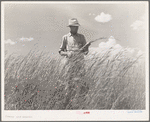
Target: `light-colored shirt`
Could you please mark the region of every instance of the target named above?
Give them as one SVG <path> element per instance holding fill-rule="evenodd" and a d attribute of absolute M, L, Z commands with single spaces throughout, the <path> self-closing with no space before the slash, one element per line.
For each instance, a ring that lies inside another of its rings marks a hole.
<path fill-rule="evenodd" d="M 62 43 L 60 47 L 59 52 L 62 51 L 77 51 L 81 48 L 86 44 L 86 40 L 84 36 L 84 35 L 77 33 L 74 35 L 73 35 L 69 32 L 68 34 L 64 35 L 62 39 Z"/>

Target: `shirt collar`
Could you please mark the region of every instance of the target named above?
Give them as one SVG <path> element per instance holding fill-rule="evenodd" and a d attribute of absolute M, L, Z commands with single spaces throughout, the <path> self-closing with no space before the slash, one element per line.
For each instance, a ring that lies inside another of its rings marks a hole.
<path fill-rule="evenodd" d="M 70 31 L 68 35 L 71 36 L 72 36 L 71 32 Z M 78 33 L 76 33 L 75 36 L 78 36 Z"/>

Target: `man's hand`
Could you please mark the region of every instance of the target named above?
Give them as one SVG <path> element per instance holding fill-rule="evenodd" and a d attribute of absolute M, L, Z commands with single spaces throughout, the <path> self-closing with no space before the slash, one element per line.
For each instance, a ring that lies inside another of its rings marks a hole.
<path fill-rule="evenodd" d="M 80 49 L 81 52 L 85 52 L 89 50 L 88 49 L 91 44 L 92 43 L 88 42 Z"/>
<path fill-rule="evenodd" d="M 61 56 L 66 56 L 67 58 L 71 58 L 73 54 L 73 52 L 69 51 L 67 52 L 61 51 L 59 52 Z"/>
<path fill-rule="evenodd" d="M 73 54 L 72 51 L 68 51 L 67 54 L 67 58 L 71 58 Z"/>
<path fill-rule="evenodd" d="M 87 55 L 89 52 L 89 51 L 87 51 L 83 53 L 85 54 L 83 55 Z"/>

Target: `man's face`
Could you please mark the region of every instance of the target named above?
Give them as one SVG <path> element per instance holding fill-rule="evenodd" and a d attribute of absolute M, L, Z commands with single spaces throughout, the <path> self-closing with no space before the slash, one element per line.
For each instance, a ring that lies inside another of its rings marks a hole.
<path fill-rule="evenodd" d="M 76 34 L 78 30 L 78 26 L 70 26 L 70 29 L 71 33 Z"/>

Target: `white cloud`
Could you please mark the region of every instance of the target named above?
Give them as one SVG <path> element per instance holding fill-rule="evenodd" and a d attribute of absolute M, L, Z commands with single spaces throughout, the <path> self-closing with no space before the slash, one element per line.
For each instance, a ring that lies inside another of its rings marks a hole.
<path fill-rule="evenodd" d="M 125 47 L 125 51 L 124 54 L 129 57 L 132 57 L 136 56 L 136 52 L 134 48 L 131 48 L 127 47 L 126 49 Z"/>
<path fill-rule="evenodd" d="M 109 59 L 110 57 L 110 59 L 115 55 L 121 51 L 123 51 L 122 58 L 126 57 L 130 57 L 134 58 L 139 56 L 144 53 L 141 51 L 141 50 L 133 48 L 126 47 L 126 48 L 123 47 L 119 44 L 117 44 L 115 38 L 112 36 L 111 35 L 107 42 L 101 42 L 98 47 L 92 47 L 89 49 L 91 54 L 96 54 L 94 55 L 100 56 L 107 52 L 109 49 L 110 51 Z"/>
<path fill-rule="evenodd" d="M 113 47 L 117 49 L 122 49 L 122 46 L 118 44 L 117 44 Z"/>
<path fill-rule="evenodd" d="M 16 43 L 14 42 L 10 39 L 8 39 L 3 42 L 6 44 L 14 45 Z"/>
<path fill-rule="evenodd" d="M 23 37 L 18 40 L 23 41 L 30 41 L 34 40 L 34 39 L 30 37 L 31 38 L 25 38 Z"/>
<path fill-rule="evenodd" d="M 95 19 L 97 22 L 101 22 L 104 23 L 110 21 L 112 18 L 110 14 L 105 14 L 103 11 L 101 14 L 96 16 Z"/>
<path fill-rule="evenodd" d="M 112 36 L 110 36 L 109 40 L 105 43 L 110 47 L 114 46 L 115 44 L 116 46 L 116 41 L 114 37 Z"/>
<path fill-rule="evenodd" d="M 139 50 L 136 56 L 138 57 L 139 56 L 143 54 L 145 54 L 140 50 Z"/>
<path fill-rule="evenodd" d="M 106 42 L 101 42 L 99 45 L 100 48 L 106 47 L 106 45 L 107 47 Z"/>
<path fill-rule="evenodd" d="M 142 29 L 146 29 L 148 22 L 148 16 L 147 18 L 146 14 L 145 14 L 138 19 L 140 20 L 136 20 L 135 22 L 132 22 L 134 23 L 130 26 L 134 29 L 132 30 L 137 30 L 137 31 Z"/>
<path fill-rule="evenodd" d="M 8 44 L 13 45 L 17 43 L 18 41 L 15 42 L 10 39 L 8 39 L 3 42 L 6 44 Z M 27 41 L 25 42 L 30 41 L 34 40 L 34 39 L 30 37 L 31 38 L 25 38 L 23 37 L 18 40 L 22 42 Z"/>
<path fill-rule="evenodd" d="M 115 46 L 114 44 L 114 49 L 113 54 L 117 54 L 118 53 L 123 49 L 121 45 L 120 44 L 116 44 Z"/>
<path fill-rule="evenodd" d="M 125 48 L 126 52 L 125 51 L 126 56 L 131 57 L 135 57 L 133 58 L 138 57 L 145 54 L 144 53 L 144 52 L 137 48 Z"/>
<path fill-rule="evenodd" d="M 130 48 L 126 48 L 128 52 L 133 54 L 135 50 L 136 49 Z"/>
<path fill-rule="evenodd" d="M 140 20 L 136 20 L 131 26 L 133 29 L 134 30 L 141 30 L 139 29 L 143 28 L 144 22 Z"/>
<path fill-rule="evenodd" d="M 110 49 L 108 48 L 112 47 L 116 45 L 116 41 L 113 36 L 110 36 L 110 37 L 107 42 L 101 42 L 99 45 L 100 48 L 105 48 Z"/>
<path fill-rule="evenodd" d="M 100 54 L 104 53 L 109 49 L 113 50 L 111 51 L 111 55 L 117 54 L 122 48 L 123 47 L 119 44 L 117 44 L 115 38 L 112 36 L 111 35 L 107 42 L 102 42 L 98 45 L 100 46 L 96 48 L 91 48 L 89 49 L 93 52 L 91 53 L 102 53 Z"/>

